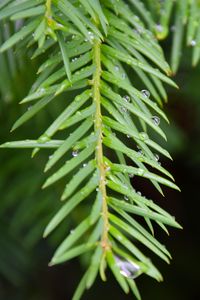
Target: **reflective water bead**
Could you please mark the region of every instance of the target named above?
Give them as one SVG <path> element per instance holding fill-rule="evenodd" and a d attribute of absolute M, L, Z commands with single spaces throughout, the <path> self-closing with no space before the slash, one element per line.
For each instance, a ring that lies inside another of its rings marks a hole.
<path fill-rule="evenodd" d="M 126 96 L 123 96 L 123 98 L 126 102 L 130 102 L 130 97 L 128 95 L 124 95 Z"/>
<path fill-rule="evenodd" d="M 151 118 L 153 122 L 156 126 L 159 126 L 160 122 L 160 118 L 157 116 L 152 116 L 152 118 Z"/>
<path fill-rule="evenodd" d="M 94 38 L 94 34 L 92 32 L 88 31 L 88 35 L 90 36 L 90 40 L 93 40 Z"/>
<path fill-rule="evenodd" d="M 124 200 L 129 201 L 129 198 L 126 196 L 124 196 Z"/>
<path fill-rule="evenodd" d="M 196 41 L 194 40 L 193 39 L 190 43 L 190 44 L 192 47 L 196 46 Z"/>
<path fill-rule="evenodd" d="M 121 105 L 120 110 L 122 113 L 126 113 L 127 112 L 127 108 L 123 106 L 122 107 Z"/>
<path fill-rule="evenodd" d="M 125 277 L 134 279 L 134 278 L 138 277 L 141 273 L 141 271 L 140 266 L 139 266 L 135 263 L 132 261 L 128 260 L 124 260 L 118 257 L 116 257 L 116 263 L 120 270 L 120 273 Z"/>
<path fill-rule="evenodd" d="M 38 140 L 39 143 L 45 143 L 50 140 L 49 136 L 48 136 L 45 134 L 41 136 Z"/>
<path fill-rule="evenodd" d="M 45 88 L 40 88 L 38 92 L 38 93 L 43 94 L 45 92 Z"/>
<path fill-rule="evenodd" d="M 159 161 L 159 155 L 158 154 L 154 154 L 154 157 L 156 161 Z"/>
<path fill-rule="evenodd" d="M 157 24 L 156 26 L 156 30 L 159 32 L 162 32 L 163 30 L 163 26 L 161 24 Z"/>
<path fill-rule="evenodd" d="M 137 191 L 137 193 L 140 197 L 142 195 L 140 191 Z"/>
<path fill-rule="evenodd" d="M 107 166 L 105 170 L 107 171 L 105 172 L 109 172 L 111 168 L 109 167 L 111 166 Z"/>
<path fill-rule="evenodd" d="M 85 163 L 84 162 L 83 167 L 86 167 L 87 165 L 87 163 Z"/>
<path fill-rule="evenodd" d="M 133 178 L 134 176 L 134 174 L 128 174 L 129 178 Z"/>
<path fill-rule="evenodd" d="M 77 157 L 78 155 L 78 150 L 73 150 L 72 155 L 73 157 Z"/>
<path fill-rule="evenodd" d="M 124 72 L 122 75 L 122 79 L 125 79 L 126 78 L 126 74 Z"/>
<path fill-rule="evenodd" d="M 118 73 L 119 69 L 119 66 L 117 64 L 114 68 L 116 72 L 117 71 Z"/>
<path fill-rule="evenodd" d="M 137 152 L 140 156 L 143 155 L 143 152 L 140 148 Z"/>
<path fill-rule="evenodd" d="M 146 132 L 143 132 L 139 133 L 139 136 L 141 140 L 145 140 L 148 139 L 148 134 Z"/>
<path fill-rule="evenodd" d="M 147 98 L 151 97 L 150 96 L 150 92 L 148 90 L 142 89 L 144 90 L 141 90 L 142 95 Z"/>

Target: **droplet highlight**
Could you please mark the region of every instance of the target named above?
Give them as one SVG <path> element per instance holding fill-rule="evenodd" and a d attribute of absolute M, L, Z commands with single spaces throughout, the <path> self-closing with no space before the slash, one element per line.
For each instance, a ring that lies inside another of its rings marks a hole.
<path fill-rule="evenodd" d="M 73 157 L 77 157 L 79 153 L 78 154 L 78 150 L 73 150 L 72 155 Z"/>
<path fill-rule="evenodd" d="M 142 89 L 144 90 L 141 90 L 142 95 L 147 98 L 151 97 L 150 96 L 150 92 L 148 90 Z"/>
<path fill-rule="evenodd" d="M 126 96 L 123 96 L 123 98 L 126 102 L 130 102 L 130 97 L 128 95 L 124 95 Z"/>
<path fill-rule="evenodd" d="M 121 275 L 122 275 L 127 278 L 131 278 L 133 279 L 141 275 L 141 270 L 140 266 L 133 262 L 134 261 L 124 260 L 118 257 L 116 257 L 116 263 L 120 270 Z"/>
<path fill-rule="evenodd" d="M 152 116 L 152 118 L 151 118 L 153 122 L 156 126 L 159 126 L 160 122 L 160 118 L 157 116 Z"/>

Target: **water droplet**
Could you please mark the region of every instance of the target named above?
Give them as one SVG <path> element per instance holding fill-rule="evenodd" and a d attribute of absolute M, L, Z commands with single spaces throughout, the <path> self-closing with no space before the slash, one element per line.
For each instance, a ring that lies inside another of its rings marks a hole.
<path fill-rule="evenodd" d="M 45 93 L 45 88 L 41 88 L 38 90 L 38 94 L 41 95 L 44 93 Z"/>
<path fill-rule="evenodd" d="M 107 166 L 105 170 L 107 171 L 105 172 L 109 172 L 111 168 L 109 167 L 111 166 Z"/>
<path fill-rule="evenodd" d="M 129 201 L 129 198 L 126 196 L 124 196 L 124 200 Z"/>
<path fill-rule="evenodd" d="M 87 165 L 87 163 L 85 163 L 84 162 L 83 167 L 86 167 Z"/>
<path fill-rule="evenodd" d="M 153 122 L 156 126 L 159 126 L 160 122 L 160 118 L 157 116 L 152 116 L 152 118 L 151 118 Z"/>
<path fill-rule="evenodd" d="M 47 158 L 49 158 L 49 160 L 54 156 L 52 155 L 51 155 Z"/>
<path fill-rule="evenodd" d="M 134 174 L 128 174 L 129 178 L 133 178 L 134 176 Z"/>
<path fill-rule="evenodd" d="M 147 98 L 151 97 L 150 96 L 150 92 L 148 90 L 142 89 L 144 90 L 141 90 L 142 95 Z"/>
<path fill-rule="evenodd" d="M 42 135 L 38 140 L 38 143 L 45 143 L 51 139 L 45 134 L 46 135 Z"/>
<path fill-rule="evenodd" d="M 130 138 L 130 135 L 127 135 L 127 138 Z"/>
<path fill-rule="evenodd" d="M 120 68 L 119 67 L 117 64 L 114 68 L 116 72 L 117 71 L 118 72 Z"/>
<path fill-rule="evenodd" d="M 158 154 L 154 154 L 154 157 L 156 161 L 159 161 L 159 155 Z"/>
<path fill-rule="evenodd" d="M 156 30 L 159 32 L 162 32 L 163 30 L 163 26 L 161 24 L 157 24 L 156 26 Z"/>
<path fill-rule="evenodd" d="M 78 150 L 73 150 L 72 155 L 73 157 L 77 157 L 78 155 Z"/>
<path fill-rule="evenodd" d="M 128 95 L 124 95 L 126 96 L 123 96 L 123 98 L 126 102 L 130 102 L 130 97 Z"/>
<path fill-rule="evenodd" d="M 140 139 L 144 141 L 144 140 L 148 139 L 148 134 L 146 132 L 143 132 L 139 133 L 139 135 Z"/>
<path fill-rule="evenodd" d="M 75 62 L 78 58 L 76 57 L 74 58 L 72 58 L 71 62 Z"/>
<path fill-rule="evenodd" d="M 126 74 L 124 72 L 122 75 L 122 79 L 125 79 L 126 78 Z"/>
<path fill-rule="evenodd" d="M 131 278 L 133 279 L 137 277 L 141 274 L 141 270 L 140 266 L 135 263 L 132 261 L 128 260 L 124 260 L 118 257 L 115 257 L 117 266 L 120 268 L 120 272 L 124 277 Z"/>
<path fill-rule="evenodd" d="M 194 40 L 193 39 L 190 43 L 190 44 L 192 47 L 196 46 L 196 41 Z"/>
<path fill-rule="evenodd" d="M 140 191 L 137 191 L 137 193 L 140 197 L 142 195 Z"/>
<path fill-rule="evenodd" d="M 88 35 L 89 35 L 91 42 L 94 38 L 94 34 L 92 32 L 88 31 Z"/>
<path fill-rule="evenodd" d="M 98 186 L 96 189 L 97 193 L 99 190 Z"/>
<path fill-rule="evenodd" d="M 73 228 L 71 231 L 70 229 L 70 234 L 73 234 L 74 232 Z"/>
<path fill-rule="evenodd" d="M 122 107 L 121 105 L 120 110 L 122 113 L 127 113 L 127 108 L 123 106 Z"/>
<path fill-rule="evenodd" d="M 28 109 L 29 110 L 33 107 L 31 106 L 29 106 Z"/>
<path fill-rule="evenodd" d="M 143 151 L 140 149 L 136 152 L 140 155 L 139 156 L 143 155 Z"/>

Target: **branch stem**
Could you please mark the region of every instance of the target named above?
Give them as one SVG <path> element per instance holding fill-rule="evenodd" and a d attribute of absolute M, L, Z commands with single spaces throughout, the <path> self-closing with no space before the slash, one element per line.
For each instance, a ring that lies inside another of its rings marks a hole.
<path fill-rule="evenodd" d="M 99 170 L 100 176 L 99 187 L 99 191 L 102 197 L 102 210 L 103 226 L 103 230 L 101 238 L 101 244 L 104 254 L 110 247 L 108 236 L 109 225 L 108 216 L 108 210 L 106 190 L 106 169 L 103 158 L 103 154 L 102 131 L 102 126 L 101 103 L 100 86 L 101 72 L 101 41 L 95 41 L 93 51 L 93 61 L 96 68 L 94 73 L 92 82 L 93 84 L 93 100 L 96 106 L 96 110 L 94 123 L 95 130 L 98 135 L 96 151 L 96 155 L 97 169 Z"/>
<path fill-rule="evenodd" d="M 46 0 L 46 12 L 45 17 L 46 15 L 47 19 L 52 17 L 51 7 L 52 1 L 53 0 Z"/>

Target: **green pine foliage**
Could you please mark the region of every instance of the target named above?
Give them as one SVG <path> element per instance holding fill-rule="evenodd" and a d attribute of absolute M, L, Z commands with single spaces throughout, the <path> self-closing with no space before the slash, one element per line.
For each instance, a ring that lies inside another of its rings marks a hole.
<path fill-rule="evenodd" d="M 46 237 L 59 227 L 64 220 L 80 205 L 84 208 L 83 218 L 74 230 L 70 232 L 58 247 L 49 265 L 59 264 L 78 256 L 89 254 L 90 260 L 86 271 L 74 295 L 73 300 L 80 299 L 84 291 L 92 286 L 98 273 L 104 282 L 106 278 L 106 269 L 109 268 L 125 293 L 132 291 L 136 298 L 141 299 L 134 279 L 143 273 L 161 282 L 162 276 L 151 260 L 140 249 L 140 244 L 144 245 L 168 264 L 171 257 L 167 249 L 154 237 L 153 224 L 155 223 L 165 231 L 167 226 L 181 228 L 174 218 L 154 202 L 135 190 L 131 183 L 131 178 L 135 176 L 149 180 L 158 192 L 163 194 L 162 185 L 178 190 L 172 175 L 160 164 L 158 154 L 171 159 L 170 153 L 154 140 L 155 133 L 166 140 L 165 134 L 159 125 L 163 122 L 169 122 L 163 110 L 163 102 L 167 102 L 166 84 L 176 88 L 176 83 L 169 77 L 178 70 L 185 31 L 186 44 L 192 47 L 192 64 L 196 66 L 200 57 L 200 28 L 199 24 L 200 8 L 199 0 L 172 1 L 104 0 L 24 0 L 18 1 L 2 0 L 0 4 L 0 22 L 6 26 L 12 22 L 14 28 L 0 48 L 1 53 L 11 49 L 25 48 L 29 52 L 31 59 L 40 59 L 40 64 L 36 79 L 26 97 L 21 102 L 29 108 L 14 124 L 11 130 L 15 130 L 57 101 L 63 101 L 63 109 L 38 138 L 4 143 L 1 148 L 33 148 L 32 156 L 42 149 L 52 149 L 52 154 L 48 159 L 44 170 L 48 174 L 43 189 L 60 181 L 65 182 L 65 187 L 61 195 L 63 204 L 46 227 L 43 237 Z M 166 38 L 171 29 L 173 32 L 171 58 L 171 66 L 167 63 L 158 40 Z M 146 226 L 137 220 L 145 219 Z M 1 91 L 5 87 L 0 83 Z"/>

